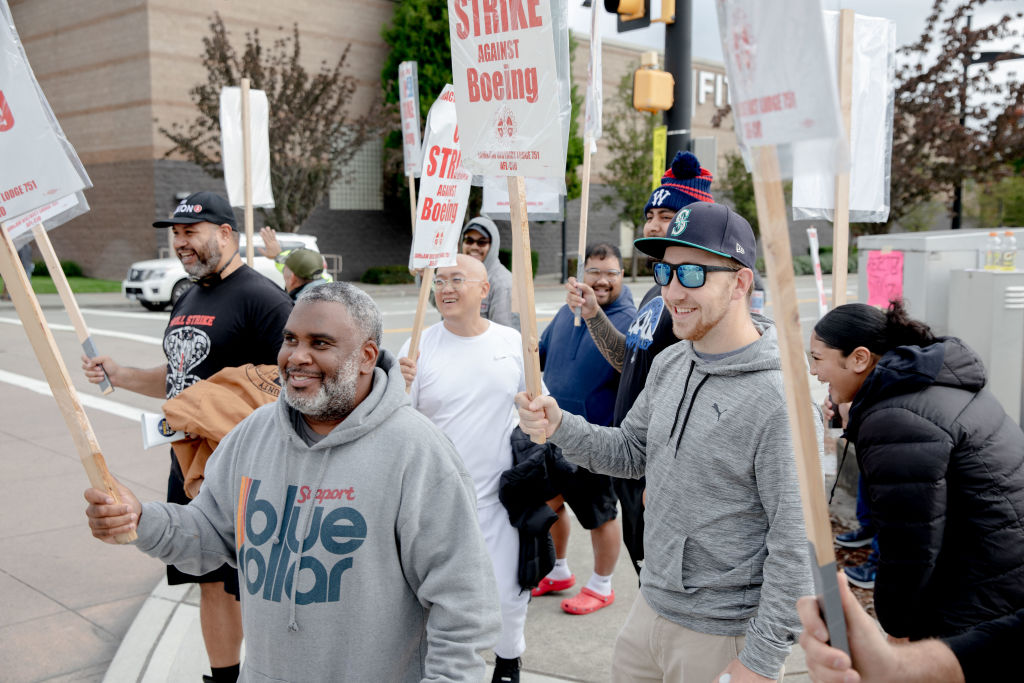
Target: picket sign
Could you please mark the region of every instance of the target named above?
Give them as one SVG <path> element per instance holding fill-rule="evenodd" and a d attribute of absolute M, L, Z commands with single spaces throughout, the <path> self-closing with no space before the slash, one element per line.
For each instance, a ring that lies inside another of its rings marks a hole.
<path fill-rule="evenodd" d="M 833 308 L 847 303 L 847 281 L 849 237 L 850 178 L 849 171 L 844 171 L 836 175 L 833 229 L 832 300 Z M 840 12 L 839 29 L 839 39 L 837 43 L 839 98 L 845 139 L 849 142 L 851 134 L 851 121 L 854 45 L 854 32 L 855 10 L 843 8 Z"/>
<path fill-rule="evenodd" d="M 741 146 L 747 152 L 753 169 L 753 185 L 769 284 L 772 291 L 787 411 L 809 551 L 810 568 L 833 646 L 849 652 L 838 582 L 832 532 L 820 462 L 807 363 L 803 345 L 782 179 L 794 171 L 780 163 L 780 146 L 791 165 L 794 147 L 805 144 L 835 145 L 842 133 L 832 68 L 820 59 L 807 59 L 807 54 L 827 54 L 819 0 L 722 0 L 717 3 L 720 33 Z M 817 159 L 835 172 L 840 163 L 831 155 Z"/>
<path fill-rule="evenodd" d="M 407 176 L 409 189 L 409 194 L 411 218 L 411 228 L 413 233 L 415 233 L 416 221 L 416 211 L 417 203 L 416 190 L 414 176 L 410 174 Z"/>
<path fill-rule="evenodd" d="M 56 287 L 83 349 L 83 353 L 89 358 L 93 358 L 99 355 L 74 296 L 45 228 L 42 223 L 37 223 L 32 229 L 36 244 L 44 259 L 51 277 Z M 111 394 L 114 390 L 104 370 L 104 379 L 99 385 L 104 395 Z"/>
<path fill-rule="evenodd" d="M 818 237 L 816 228 L 810 226 L 806 231 L 808 237 L 809 249 L 815 276 L 815 280 L 818 298 L 819 319 L 825 315 L 828 311 L 828 305 L 825 293 L 820 258 Z"/>
<path fill-rule="evenodd" d="M 410 344 L 407 357 L 411 359 L 415 362 L 418 354 L 418 348 L 424 324 L 425 313 L 428 303 L 429 295 L 434 277 L 435 269 L 431 267 L 427 267 L 422 270 L 421 275 L 421 283 L 414 320 Z M 406 393 L 410 392 L 412 386 L 406 386 Z"/>
<path fill-rule="evenodd" d="M 414 176 L 419 171 L 418 164 L 420 157 L 420 127 L 419 123 L 420 111 L 418 87 L 417 61 L 404 61 L 399 64 L 398 77 L 399 104 L 403 143 L 403 154 L 404 170 L 408 180 L 410 201 L 411 221 L 411 229 L 415 232 L 417 203 Z"/>
<path fill-rule="evenodd" d="M 118 505 L 122 502 L 115 482 L 108 469 L 92 428 L 39 304 L 18 258 L 16 249 L 6 229 L 0 229 L 2 240 L 0 247 L 0 274 L 6 285 L 30 342 L 67 426 L 92 486 L 107 493 Z M 129 543 L 137 538 L 136 532 L 115 536 L 118 543 Z"/>
<path fill-rule="evenodd" d="M 246 258 L 247 264 L 250 268 L 254 266 L 253 221 L 253 211 L 251 165 L 251 141 L 249 101 L 250 78 L 242 78 L 240 83 L 241 89 L 241 114 L 243 161 L 244 195 L 244 218 L 246 241 Z"/>

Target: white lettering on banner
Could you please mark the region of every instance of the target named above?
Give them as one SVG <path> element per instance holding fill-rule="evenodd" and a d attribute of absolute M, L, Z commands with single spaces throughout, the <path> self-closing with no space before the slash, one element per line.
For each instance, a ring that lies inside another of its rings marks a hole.
<path fill-rule="evenodd" d="M 462 167 L 462 153 L 459 143 L 459 128 L 456 118 L 455 94 L 453 86 L 447 85 L 429 111 L 425 134 L 423 167 L 416 213 L 416 222 L 409 266 L 415 268 L 447 266 L 454 263 L 462 224 L 468 200 L 471 177 Z"/>

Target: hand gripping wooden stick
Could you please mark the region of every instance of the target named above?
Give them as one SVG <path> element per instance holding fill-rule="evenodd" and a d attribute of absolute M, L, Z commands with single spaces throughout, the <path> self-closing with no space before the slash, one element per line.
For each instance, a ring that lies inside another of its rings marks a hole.
<path fill-rule="evenodd" d="M 93 358 L 99 355 L 93 342 L 69 284 L 50 241 L 47 232 L 41 223 L 32 228 L 36 243 L 46 263 L 52 279 L 56 287 L 73 326 L 84 353 L 89 358 Z M 104 371 L 104 379 L 99 386 L 105 396 L 112 393 L 114 389 Z"/>
<path fill-rule="evenodd" d="M 18 258 L 16 249 L 6 230 L 1 225 L 2 241 L 0 245 L 0 275 L 6 284 L 30 342 L 48 382 L 52 393 L 63 416 L 92 486 L 107 493 L 118 503 L 122 502 L 114 480 L 110 474 L 90 423 L 78 398 L 77 394 L 40 307 Z M 129 543 L 137 538 L 135 531 L 115 537 L 119 543 Z"/>

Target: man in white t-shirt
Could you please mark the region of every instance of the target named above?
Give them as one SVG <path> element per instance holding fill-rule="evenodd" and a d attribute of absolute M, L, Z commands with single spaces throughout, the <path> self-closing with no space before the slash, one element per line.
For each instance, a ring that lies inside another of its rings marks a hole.
<path fill-rule="evenodd" d="M 513 400 L 516 393 L 525 390 L 520 332 L 482 318 L 480 304 L 489 291 L 486 269 L 480 261 L 460 253 L 456 265 L 437 269 L 434 281 L 434 293 L 443 321 L 423 330 L 417 359 L 407 358 L 410 343 L 408 339 L 398 354 L 413 406 L 440 428 L 453 442 L 476 486 L 479 523 L 494 566 L 501 601 L 502 631 L 495 649 L 496 661 L 493 682 L 512 683 L 519 681 L 519 658 L 525 650 L 524 626 L 530 593 L 520 588 L 517 578 L 519 539 L 517 530 L 510 524 L 507 512 L 497 497 L 500 473 L 512 467 L 511 434 L 518 422 Z"/>

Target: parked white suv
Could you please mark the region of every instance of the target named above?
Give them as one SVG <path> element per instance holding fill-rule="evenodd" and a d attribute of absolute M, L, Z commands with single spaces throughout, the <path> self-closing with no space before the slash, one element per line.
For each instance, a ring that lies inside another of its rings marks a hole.
<path fill-rule="evenodd" d="M 173 306 L 181 296 L 193 284 L 177 257 L 149 260 L 133 263 L 128 272 L 126 279 L 122 281 L 122 292 L 127 299 L 139 301 L 147 310 L 162 311 L 169 305 Z M 254 268 L 284 289 L 283 277 L 273 260 L 263 256 L 264 241 L 257 233 L 254 237 Z M 318 251 L 316 236 L 291 233 L 278 233 L 277 238 L 282 250 L 289 250 L 302 247 Z M 240 241 L 240 254 L 244 263 L 246 252 L 246 237 L 242 233 Z"/>

